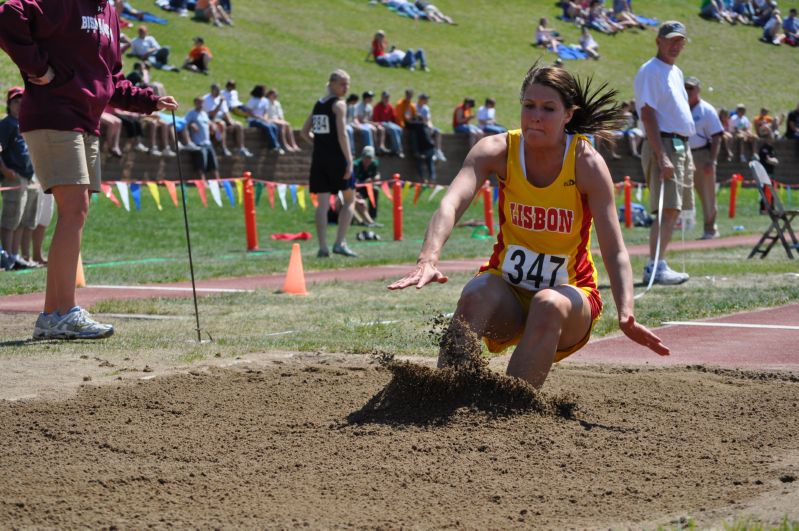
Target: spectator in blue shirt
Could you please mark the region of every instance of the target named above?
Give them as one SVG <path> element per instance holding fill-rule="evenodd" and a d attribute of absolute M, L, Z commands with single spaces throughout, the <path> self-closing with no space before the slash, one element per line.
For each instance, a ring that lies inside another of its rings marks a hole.
<path fill-rule="evenodd" d="M 206 180 L 206 172 L 211 172 L 213 178 L 219 179 L 220 175 L 218 169 L 218 161 L 211 142 L 210 129 L 210 119 L 207 113 L 203 109 L 203 98 L 197 97 L 193 101 L 194 105 L 194 109 L 188 112 L 185 117 L 185 121 L 188 128 L 191 141 L 200 149 L 192 152 L 194 168 L 198 178 Z"/>

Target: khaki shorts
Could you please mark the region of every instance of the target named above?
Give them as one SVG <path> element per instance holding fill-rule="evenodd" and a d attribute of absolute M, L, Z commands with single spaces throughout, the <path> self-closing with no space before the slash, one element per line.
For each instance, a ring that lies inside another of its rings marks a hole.
<path fill-rule="evenodd" d="M 686 142 L 684 150 L 680 153 L 675 150 L 672 138 L 660 138 L 662 149 L 674 166 L 674 175 L 673 179 L 665 181 L 663 209 L 690 210 L 694 209 L 693 190 L 693 175 L 694 169 L 691 151 Z M 650 191 L 650 209 L 652 213 L 656 213 L 658 209 L 658 203 L 661 185 L 659 164 L 647 140 L 643 144 L 641 153 L 644 176 Z"/>
<path fill-rule="evenodd" d="M 37 184 L 29 184 L 25 181 L 26 186 L 19 189 L 2 191 L 2 213 L 0 216 L 0 228 L 7 230 L 15 230 L 18 228 L 35 229 L 37 221 L 39 200 L 41 194 L 41 190 Z"/>
<path fill-rule="evenodd" d="M 63 185 L 87 185 L 91 192 L 101 192 L 99 137 L 80 132 L 43 129 L 22 133 L 28 147 L 35 172 L 44 192 L 50 193 L 53 187 Z"/>

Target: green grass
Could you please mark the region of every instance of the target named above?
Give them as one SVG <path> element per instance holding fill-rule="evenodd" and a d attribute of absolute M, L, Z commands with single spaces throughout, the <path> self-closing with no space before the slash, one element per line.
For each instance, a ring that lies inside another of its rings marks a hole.
<path fill-rule="evenodd" d="M 328 72 L 342 67 L 352 74 L 352 92 L 389 90 L 396 99 L 408 86 L 431 94 L 433 111 L 440 125 L 448 125 L 451 109 L 467 95 L 480 100 L 490 95 L 498 100 L 498 120 L 511 127 L 518 122 L 518 86 L 528 66 L 539 57 L 550 63 L 555 55 L 530 46 L 538 18 L 546 16 L 571 44 L 577 42 L 579 29 L 554 19 L 559 12 L 552 0 L 439 0 L 435 3 L 459 22 L 458 27 L 417 22 L 394 15 L 382 6 L 369 6 L 366 0 L 270 0 L 236 0 L 234 7 L 235 28 L 217 28 L 161 11 L 148 1 L 131 0 L 137 8 L 151 10 L 169 20 L 169 26 L 150 25 L 151 32 L 162 45 L 172 46 L 172 63 L 182 63 L 194 36 L 203 35 L 214 54 L 210 77 L 189 73 L 154 72 L 154 79 L 164 83 L 186 110 L 194 96 L 206 93 L 210 82 L 236 78 L 243 98 L 256 82 L 278 89 L 289 119 L 298 127 L 306 117 L 314 100 L 323 93 Z M 786 74 L 799 62 L 799 50 L 784 46 L 774 47 L 757 42 L 761 30 L 751 27 L 732 27 L 703 20 L 697 16 L 699 2 L 695 0 L 635 0 L 636 12 L 663 20 L 675 17 L 685 22 L 692 40 L 678 63 L 686 74 L 702 78 L 706 98 L 718 107 L 731 107 L 742 101 L 754 112 L 763 104 L 776 113 L 794 109 L 797 99 Z M 640 31 L 634 29 L 615 37 L 596 35 L 604 58 L 600 61 L 568 61 L 568 68 L 581 75 L 592 75 L 618 89 L 624 98 L 632 97 L 632 81 L 638 67 L 654 54 L 655 30 Z M 375 30 L 384 28 L 390 42 L 401 48 L 425 48 L 433 71 L 428 73 L 382 68 L 363 60 Z M 4 54 L 0 59 L 0 77 L 7 85 L 19 83 L 18 71 Z M 797 0 L 785 0 L 780 6 L 784 14 L 798 4 Z M 134 61 L 125 59 L 126 73 Z"/>

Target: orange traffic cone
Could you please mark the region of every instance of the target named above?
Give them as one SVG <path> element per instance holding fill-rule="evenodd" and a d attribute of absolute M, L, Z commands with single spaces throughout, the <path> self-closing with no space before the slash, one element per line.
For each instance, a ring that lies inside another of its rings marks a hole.
<path fill-rule="evenodd" d="M 77 265 L 76 278 L 76 288 L 84 288 L 86 285 L 81 255 L 79 254 Z"/>
<path fill-rule="evenodd" d="M 297 295 L 307 295 L 308 293 L 305 286 L 305 282 L 299 243 L 293 243 L 287 274 L 282 292 Z"/>

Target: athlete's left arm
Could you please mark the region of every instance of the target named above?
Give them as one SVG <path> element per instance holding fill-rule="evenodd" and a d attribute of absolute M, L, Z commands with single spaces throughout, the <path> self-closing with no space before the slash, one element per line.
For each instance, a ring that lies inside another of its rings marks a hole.
<path fill-rule="evenodd" d="M 593 147 L 585 142 L 580 142 L 576 148 L 577 152 L 575 173 L 578 190 L 587 197 L 590 210 L 593 218 L 603 260 L 610 279 L 612 293 L 618 312 L 619 327 L 628 337 L 661 355 L 669 355 L 669 350 L 654 333 L 635 321 L 633 310 L 633 289 L 632 270 L 616 213 L 613 184 L 610 173 L 604 160 Z"/>

